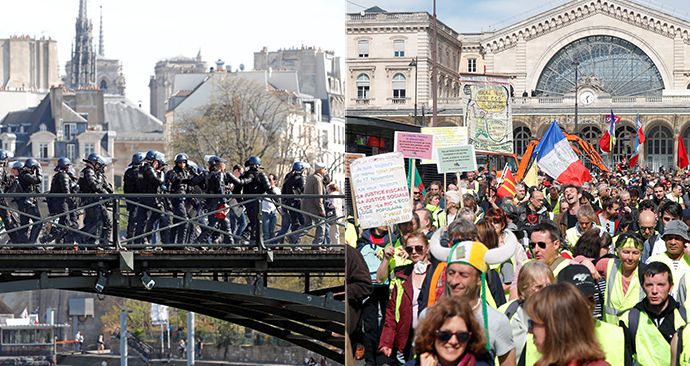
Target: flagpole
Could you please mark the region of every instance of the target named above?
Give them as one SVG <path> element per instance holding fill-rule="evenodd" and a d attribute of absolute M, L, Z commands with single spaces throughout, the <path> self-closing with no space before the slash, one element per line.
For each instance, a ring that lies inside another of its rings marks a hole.
<path fill-rule="evenodd" d="M 409 159 L 409 164 L 410 184 L 410 192 L 411 198 L 412 206 L 413 210 L 415 205 L 414 188 L 414 183 L 415 173 L 414 171 L 415 167 L 415 163 L 414 159 Z"/>

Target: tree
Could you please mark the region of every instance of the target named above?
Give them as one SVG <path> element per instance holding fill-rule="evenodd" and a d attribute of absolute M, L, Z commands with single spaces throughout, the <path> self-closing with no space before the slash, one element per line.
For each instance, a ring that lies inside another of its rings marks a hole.
<path fill-rule="evenodd" d="M 226 159 L 231 163 L 242 163 L 250 156 L 254 155 L 260 157 L 265 168 L 280 173 L 284 171 L 284 165 L 290 164 L 295 159 L 287 154 L 296 142 L 291 141 L 289 130 L 291 123 L 301 112 L 301 107 L 293 101 L 299 99 L 290 92 L 275 90 L 269 85 L 263 85 L 236 75 L 219 73 L 213 75 L 210 102 L 197 110 L 174 121 L 171 133 L 171 148 L 177 151 L 185 151 L 193 161 L 203 162 L 206 155 L 213 154 Z"/>

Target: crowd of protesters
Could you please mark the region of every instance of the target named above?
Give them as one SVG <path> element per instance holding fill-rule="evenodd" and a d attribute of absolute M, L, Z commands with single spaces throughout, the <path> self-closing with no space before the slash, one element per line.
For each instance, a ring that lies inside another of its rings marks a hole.
<path fill-rule="evenodd" d="M 542 175 L 530 186 L 518 183 L 512 195 L 499 197 L 501 180 L 486 172 L 464 173 L 445 187 L 437 180 L 423 189 L 414 188 L 413 220 L 390 227 L 376 227 L 359 232 L 354 224 L 348 237 L 348 335 L 353 364 L 358 365 L 619 365 L 690 365 L 690 326 L 686 326 L 690 283 L 690 174 L 684 171 L 656 172 L 618 168 L 615 172 L 594 174 L 593 180 L 580 186 L 564 184 Z"/>
<path fill-rule="evenodd" d="M 207 156 L 205 164 L 197 165 L 183 152 L 169 160 L 159 151 L 152 150 L 134 154 L 123 178 L 123 188 L 126 195 L 127 229 L 123 236 L 127 243 L 146 244 L 249 244 L 258 247 L 260 242 L 272 244 L 292 244 L 285 247 L 300 249 L 296 246 L 313 226 L 315 234 L 311 244 L 314 249 L 324 249 L 329 245 L 342 243 L 337 219 L 342 217 L 343 203 L 338 185 L 330 180 L 325 164 L 317 162 L 312 165 L 298 161 L 293 164 L 289 173 L 282 179 L 264 171 L 259 157 L 251 156 L 242 164 L 228 165 L 227 161 L 215 155 Z M 112 203 L 106 197 L 114 191 L 105 174 L 110 160 L 92 152 L 83 161 L 84 168 L 77 174 L 69 158 L 59 157 L 48 191 L 62 195 L 50 196 L 46 199 L 49 215 L 57 218 L 47 226 L 40 209 L 42 199 L 37 196 L 0 197 L 0 217 L 5 234 L 3 240 L 9 243 L 34 244 L 74 244 L 95 243 L 98 248 L 112 247 Z M 12 154 L 0 148 L 0 193 L 42 193 L 43 174 L 40 163 L 34 158 L 11 162 Z M 90 193 L 104 196 L 84 197 L 69 196 L 76 193 Z M 242 195 L 266 195 L 259 199 Z M 202 194 L 216 196 L 195 197 Z"/>

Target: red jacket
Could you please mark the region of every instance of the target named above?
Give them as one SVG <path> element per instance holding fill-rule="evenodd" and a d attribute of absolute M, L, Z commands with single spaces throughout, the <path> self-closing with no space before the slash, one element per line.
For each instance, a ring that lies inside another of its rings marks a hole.
<path fill-rule="evenodd" d="M 379 348 L 384 347 L 388 347 L 395 350 L 404 350 L 412 334 L 413 304 L 414 291 L 412 278 L 413 266 L 401 267 L 396 273 L 396 277 L 402 280 L 403 295 L 401 301 L 399 310 L 400 316 L 399 321 L 396 322 L 396 303 L 398 292 L 398 286 L 392 286 L 389 300 L 386 309 L 385 320 L 379 342 Z M 423 293 L 425 290 L 423 285 L 418 298 L 419 312 L 425 307 L 423 303 L 424 298 Z M 432 276 L 430 272 L 434 266 L 428 265 L 426 275 L 427 277 Z M 429 278 L 425 278 L 425 284 Z"/>

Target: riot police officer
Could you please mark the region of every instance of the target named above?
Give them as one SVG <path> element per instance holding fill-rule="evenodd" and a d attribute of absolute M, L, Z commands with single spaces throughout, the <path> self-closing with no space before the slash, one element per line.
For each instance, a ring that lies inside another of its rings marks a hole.
<path fill-rule="evenodd" d="M 149 150 L 146 155 L 143 163 L 139 170 L 140 180 L 139 179 L 138 189 L 141 193 L 150 194 L 155 194 L 160 193 L 162 184 L 164 183 L 164 174 L 165 158 L 163 154 L 154 150 Z M 162 197 L 143 197 L 138 201 L 149 208 L 139 207 L 136 218 L 139 223 L 135 230 L 135 236 L 138 236 L 147 233 L 145 241 L 149 243 L 153 243 L 153 229 L 160 223 L 164 207 Z M 145 242 L 138 238 L 135 242 L 140 243 Z M 168 242 L 167 238 L 162 238 L 163 242 Z M 161 231 L 162 237 L 167 231 Z"/>
<path fill-rule="evenodd" d="M 255 156 L 251 156 L 246 162 L 247 169 L 240 178 L 246 182 L 243 185 L 243 194 L 264 194 L 270 190 L 270 184 L 268 178 L 264 172 L 260 171 L 261 167 L 261 161 L 259 157 Z M 260 210 L 259 200 L 249 202 L 245 205 L 250 224 L 251 240 L 258 248 L 260 244 L 256 242 L 260 228 L 258 216 L 261 213 Z"/>
<path fill-rule="evenodd" d="M 82 169 L 79 181 L 79 188 L 81 193 L 98 193 L 103 194 L 112 193 L 112 189 L 107 181 L 104 172 L 105 167 L 107 163 L 101 156 L 95 153 L 90 153 L 84 161 L 86 166 Z M 97 243 L 99 248 L 106 247 L 111 235 L 112 225 L 112 221 L 108 214 L 106 203 L 101 202 L 96 205 L 86 208 L 85 209 L 83 232 L 93 235 L 98 236 Z M 97 197 L 91 197 L 81 200 L 85 205 L 92 204 L 100 201 L 103 198 Z M 83 240 L 88 242 L 91 238 L 84 236 Z"/>
<path fill-rule="evenodd" d="M 306 178 L 303 174 L 304 166 L 302 162 L 298 161 L 293 163 L 292 170 L 285 176 L 283 185 L 281 191 L 281 195 L 303 195 Z M 287 234 L 290 230 L 294 232 L 304 226 L 304 218 L 301 213 L 284 207 L 282 210 L 282 226 L 278 236 Z M 290 197 L 281 199 L 284 205 L 298 210 L 301 209 L 301 198 Z M 290 243 L 297 243 L 300 235 L 291 235 L 287 238 Z"/>
<path fill-rule="evenodd" d="M 236 186 L 243 186 L 246 180 L 239 179 L 232 174 L 225 171 L 225 160 L 224 160 L 215 155 L 208 158 L 208 168 L 209 172 L 206 174 L 205 193 L 209 194 L 226 195 L 228 184 L 233 184 Z M 228 219 L 227 197 L 211 197 L 206 199 L 205 205 L 207 212 L 211 213 L 208 217 L 208 227 L 224 231 L 228 233 L 223 235 L 223 243 L 230 244 L 234 241 L 230 233 L 230 223 Z M 197 240 L 200 243 L 204 243 L 213 242 L 216 236 L 214 231 L 208 228 L 204 228 Z"/>
<path fill-rule="evenodd" d="M 41 243 L 47 243 L 52 241 L 61 242 L 64 237 L 69 233 L 66 227 L 75 227 L 75 223 L 71 222 L 72 216 L 65 213 L 69 211 L 68 197 L 64 196 L 62 197 L 50 197 L 48 200 L 48 208 L 51 216 L 58 215 L 58 223 L 64 227 L 55 226 L 51 227 L 49 234 L 41 238 Z M 76 193 L 70 176 L 68 172 L 72 162 L 66 157 L 62 157 L 58 159 L 54 174 L 51 181 L 50 193 L 67 194 Z"/>
<path fill-rule="evenodd" d="M 137 197 L 132 196 L 140 192 L 137 190 L 138 186 L 138 181 L 140 178 L 140 170 L 142 163 L 145 158 L 145 154 L 141 152 L 138 152 L 133 154 L 131 162 L 126 170 L 125 169 L 123 180 L 123 192 L 127 195 L 126 200 L 126 205 L 128 213 L 128 220 L 126 238 L 131 238 L 136 230 L 135 229 L 138 224 L 140 224 L 136 219 L 137 210 L 139 206 L 135 205 L 134 202 L 138 202 Z"/>
<path fill-rule="evenodd" d="M 170 194 L 188 194 L 192 176 L 196 174 L 187 166 L 188 160 L 187 154 L 183 153 L 178 153 L 175 158 L 175 166 L 165 174 L 165 186 Z M 187 218 L 186 199 L 183 197 L 172 197 L 170 199 L 172 214 L 174 215 L 173 224 L 180 224 L 170 229 L 170 239 L 172 243 L 178 244 L 185 243 L 186 237 L 187 223 L 185 222 Z"/>
<path fill-rule="evenodd" d="M 10 242 L 15 243 L 19 242 L 17 234 L 17 231 L 11 231 L 17 227 L 17 220 L 13 213 L 5 207 L 8 207 L 8 203 L 4 197 L 0 197 L 0 206 L 5 206 L 0 208 L 0 217 L 4 225 L 5 230 L 7 231 Z M 8 151 L 0 148 L 0 193 L 9 193 L 10 191 L 12 181 L 11 176 L 5 169 L 8 165 L 9 161 L 8 161 L 12 154 Z"/>
<path fill-rule="evenodd" d="M 20 225 L 26 225 L 32 222 L 31 231 L 22 230 L 25 243 L 36 243 L 42 227 L 41 216 L 38 206 L 38 197 L 25 196 L 18 201 L 18 206 L 20 213 Z M 18 180 L 22 192 L 27 193 L 40 193 L 42 181 L 42 174 L 40 165 L 36 159 L 30 158 L 25 161 Z"/>

